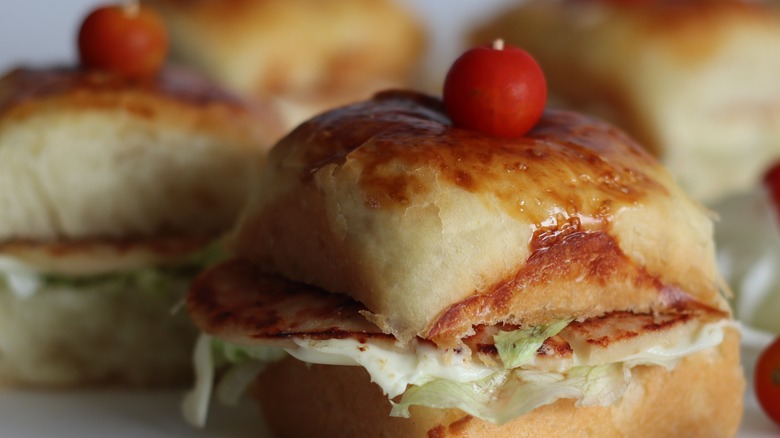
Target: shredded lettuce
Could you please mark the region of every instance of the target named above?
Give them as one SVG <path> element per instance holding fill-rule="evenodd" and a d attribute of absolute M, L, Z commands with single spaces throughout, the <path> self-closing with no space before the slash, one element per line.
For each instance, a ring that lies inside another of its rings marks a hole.
<path fill-rule="evenodd" d="M 239 365 L 252 360 L 267 362 L 272 362 L 280 360 L 286 356 L 285 350 L 277 347 L 257 346 L 246 346 L 238 345 L 212 338 L 211 343 L 211 350 L 214 361 L 218 366 L 228 364 Z"/>
<path fill-rule="evenodd" d="M 541 325 L 518 329 L 513 331 L 503 331 L 493 337 L 500 358 L 506 369 L 511 369 L 519 367 L 532 360 L 535 356 L 537 351 L 548 338 L 556 335 L 570 323 L 572 319 L 567 319 L 552 323 L 548 325 Z"/>
<path fill-rule="evenodd" d="M 212 338 L 205 334 L 201 334 L 196 343 L 193 353 L 193 358 L 195 377 L 195 381 L 192 389 L 186 393 L 182 401 L 181 408 L 182 414 L 186 421 L 194 426 L 203 428 L 205 426 L 212 389 L 215 371 L 211 345 Z"/>
<path fill-rule="evenodd" d="M 420 386 L 411 386 L 403 395 L 399 403 L 393 403 L 391 416 L 409 417 L 409 408 L 413 405 L 419 405 L 442 409 L 453 408 L 459 409 L 471 415 L 496 424 L 501 424 L 541 406 L 552 403 L 561 398 L 575 399 L 578 406 L 609 405 L 622 396 L 628 384 L 630 373 L 622 364 L 618 363 L 591 367 L 576 367 L 564 373 L 517 369 L 498 372 L 487 378 L 478 381 L 464 383 L 445 380 L 436 380 Z"/>
<path fill-rule="evenodd" d="M 261 346 L 242 346 L 225 342 L 217 339 L 211 339 L 211 350 L 212 360 L 217 368 L 225 368 L 224 372 L 217 380 L 216 397 L 222 404 L 235 405 L 255 378 L 268 364 L 283 359 L 287 354 L 282 348 Z"/>
<path fill-rule="evenodd" d="M 227 369 L 224 374 L 220 377 L 215 391 L 217 400 L 223 404 L 228 405 L 237 405 L 241 398 L 255 379 L 270 362 L 255 360 L 251 360 L 241 364 L 235 365 Z"/>
<path fill-rule="evenodd" d="M 726 322 L 705 323 L 691 333 L 606 364 L 591 361 L 575 352 L 566 369 L 539 369 L 532 359 L 546 338 L 555 335 L 571 321 L 565 320 L 542 326 L 499 334 L 494 338 L 504 364 L 498 366 L 474 360 L 468 348 L 461 350 L 441 350 L 427 343 L 413 342 L 403 345 L 390 342 L 361 342 L 350 338 L 320 340 L 292 339 L 296 347 L 284 350 L 297 359 L 312 363 L 361 366 L 369 372 L 372 381 L 381 388 L 393 405 L 391 415 L 408 417 L 410 407 L 416 405 L 442 409 L 455 408 L 487 421 L 499 424 L 560 399 L 574 399 L 577 406 L 607 406 L 621 398 L 630 380 L 632 367 L 639 365 L 659 365 L 672 369 L 681 358 L 720 344 Z M 286 353 L 280 349 L 264 347 L 242 347 L 212 339 L 208 360 L 215 364 L 231 364 L 234 368 L 226 373 L 218 385 L 217 394 L 222 401 L 235 401 L 265 365 L 257 360 L 267 361 L 279 358 Z M 213 370 L 207 384 L 213 385 Z M 211 390 L 201 391 L 207 398 Z"/>
<path fill-rule="evenodd" d="M 185 420 L 194 426 L 202 428 L 206 423 L 212 392 L 216 393 L 217 400 L 225 404 L 236 404 L 254 379 L 269 363 L 285 358 L 286 353 L 283 349 L 274 347 L 254 346 L 242 346 L 230 343 L 214 338 L 205 334 L 201 334 L 197 342 L 193 355 L 195 378 L 194 386 L 185 396 L 182 402 L 181 409 Z M 214 390 L 215 380 L 219 370 L 223 371 Z"/>
<path fill-rule="evenodd" d="M 288 351 L 293 356 L 307 362 L 328 364 L 359 365 L 367 370 L 373 382 L 378 385 L 391 400 L 396 400 L 391 415 L 408 417 L 410 405 L 420 405 L 435 408 L 457 408 L 484 420 L 499 423 L 503 422 L 561 398 L 573 399 L 580 406 L 609 405 L 622 396 L 630 379 L 630 370 L 636 365 L 656 365 L 672 368 L 683 357 L 720 344 L 726 322 L 705 323 L 687 335 L 653 346 L 639 353 L 631 354 L 607 364 L 589 361 L 575 350 L 566 368 L 550 367 L 539 368 L 533 360 L 527 358 L 528 352 L 535 352 L 547 336 L 555 334 L 569 322 L 561 321 L 544 327 L 505 334 L 498 340 L 510 354 L 507 363 L 519 356 L 522 366 L 506 370 L 505 365 L 495 366 L 474 360 L 468 350 L 455 354 L 451 351 L 439 350 L 425 343 L 410 343 L 403 347 L 370 342 L 358 345 L 351 339 L 335 339 L 311 341 L 293 339 L 300 348 Z"/>

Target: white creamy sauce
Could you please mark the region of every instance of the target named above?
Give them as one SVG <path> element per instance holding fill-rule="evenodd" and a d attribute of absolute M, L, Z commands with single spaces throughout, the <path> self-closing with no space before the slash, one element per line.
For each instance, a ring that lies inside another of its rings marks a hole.
<path fill-rule="evenodd" d="M 365 368 L 371 376 L 372 381 L 378 384 L 390 398 L 394 397 L 404 392 L 409 384 L 419 385 L 434 379 L 441 379 L 465 382 L 482 379 L 502 369 L 482 365 L 471 360 L 471 352 L 464 348 L 460 353 L 440 350 L 426 343 L 413 342 L 404 348 L 384 342 L 363 342 L 348 339 L 313 340 L 295 339 L 298 349 L 287 349 L 288 353 L 300 360 L 311 363 L 341 365 L 359 365 Z"/>
<path fill-rule="evenodd" d="M 405 347 L 384 343 L 361 342 L 351 339 L 309 340 L 295 339 L 298 349 L 287 349 L 289 354 L 303 361 L 312 363 L 342 365 L 361 365 L 368 371 L 372 380 L 391 398 L 403 393 L 408 385 L 419 385 L 438 379 L 466 382 L 480 380 L 494 373 L 504 371 L 503 367 L 490 366 L 471 360 L 471 354 L 466 350 L 460 353 L 436 349 L 427 343 L 413 342 Z M 725 326 L 733 323 L 726 321 L 701 324 L 689 337 L 676 337 L 670 342 L 653 346 L 643 351 L 621 359 L 616 362 L 625 362 L 631 365 L 654 364 L 669 367 L 685 356 L 719 345 L 723 339 Z M 602 364 L 592 363 L 574 351 L 571 366 L 594 366 Z M 533 361 L 523 367 L 534 367 Z"/>

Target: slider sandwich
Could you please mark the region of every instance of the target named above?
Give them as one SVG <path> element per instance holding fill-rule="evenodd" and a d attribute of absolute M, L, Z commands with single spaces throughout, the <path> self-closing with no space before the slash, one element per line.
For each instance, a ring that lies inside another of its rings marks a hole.
<path fill-rule="evenodd" d="M 194 282 L 187 299 L 189 314 L 204 333 L 196 351 L 199 383 L 185 405 L 191 420 L 203 420 L 204 402 L 211 390 L 209 372 L 227 358 L 243 367 L 257 358 L 286 357 L 268 365 L 250 387 L 276 437 L 487 436 L 733 436 L 741 419 L 744 382 L 739 360 L 738 333 L 721 290 L 722 281 L 716 271 L 710 216 L 675 184 L 667 171 L 623 133 L 609 125 L 574 112 L 549 110 L 525 137 L 504 140 L 453 126 L 438 99 L 409 92 L 383 92 L 370 100 L 327 112 L 301 125 L 274 146 L 260 175 L 260 185 L 234 234 L 234 257 L 205 272 Z M 220 381 L 217 392 L 232 392 L 246 374 L 227 385 Z"/>
<path fill-rule="evenodd" d="M 275 115 L 260 107 L 249 106 L 198 77 L 179 70 L 166 70 L 151 79 L 134 81 L 103 71 L 64 68 L 56 69 L 17 69 L 0 77 L 0 383 L 30 386 L 118 385 L 135 386 L 181 384 L 189 379 L 191 350 L 197 334 L 185 312 L 173 309 L 182 301 L 192 276 L 222 253 L 218 241 L 235 220 L 248 197 L 256 164 L 279 133 Z"/>
<path fill-rule="evenodd" d="M 532 0 L 518 3 L 475 31 L 471 39 L 482 42 L 498 37 L 525 48 L 538 60 L 546 74 L 551 95 L 559 104 L 598 115 L 628 131 L 664 163 L 687 192 L 697 199 L 710 204 L 732 195 L 745 192 L 758 185 L 767 169 L 780 157 L 780 30 L 780 13 L 776 6 L 754 1 L 728 0 L 656 0 L 633 2 L 598 0 Z"/>
<path fill-rule="evenodd" d="M 144 3 L 157 9 L 162 15 L 170 32 L 173 61 L 201 71 L 227 88 L 240 94 L 265 100 L 272 99 L 282 111 L 286 127 L 291 129 L 304 120 L 321 111 L 370 97 L 375 91 L 392 86 L 408 85 L 422 54 L 424 42 L 424 34 L 421 24 L 407 9 L 394 0 L 145 0 Z"/>

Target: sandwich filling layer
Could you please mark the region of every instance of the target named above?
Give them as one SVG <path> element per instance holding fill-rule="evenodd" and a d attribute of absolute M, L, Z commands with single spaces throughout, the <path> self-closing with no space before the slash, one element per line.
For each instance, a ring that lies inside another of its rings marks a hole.
<path fill-rule="evenodd" d="M 4 289 L 21 299 L 29 297 L 36 293 L 61 289 L 78 290 L 118 290 L 176 292 L 182 293 L 194 275 L 201 270 L 223 258 L 223 250 L 217 244 L 185 256 L 173 257 L 164 264 L 157 260 L 151 264 L 135 263 L 126 269 L 118 269 L 106 272 L 72 274 L 60 272 L 51 272 L 46 268 L 12 256 L 0 255 L 0 290 Z"/>
<path fill-rule="evenodd" d="M 223 283 L 214 290 L 204 286 L 204 280 L 196 284 L 189 298 L 190 311 L 196 322 L 207 331 L 195 356 L 198 384 L 185 403 L 185 416 L 195 424 L 203 424 L 215 368 L 227 361 L 237 365 L 218 385 L 217 393 L 235 394 L 248 385 L 252 376 L 263 368 L 255 362 L 278 358 L 286 354 L 309 363 L 364 367 L 391 402 L 393 416 L 409 416 L 409 408 L 414 405 L 442 408 L 456 408 L 481 419 L 499 424 L 562 398 L 575 399 L 580 406 L 609 405 L 620 398 L 630 382 L 632 367 L 650 365 L 672 369 L 684 357 L 720 345 L 724 336 L 724 330 L 732 324 L 721 312 L 700 307 L 652 313 L 613 312 L 583 320 L 563 319 L 536 326 L 480 325 L 456 348 L 439 348 L 433 342 L 419 338 L 405 344 L 371 326 L 361 314 L 361 306 L 350 298 L 272 277 L 257 277 L 250 282 L 260 290 L 241 290 Z M 238 272 L 243 269 L 240 262 L 224 264 L 222 269 Z"/>

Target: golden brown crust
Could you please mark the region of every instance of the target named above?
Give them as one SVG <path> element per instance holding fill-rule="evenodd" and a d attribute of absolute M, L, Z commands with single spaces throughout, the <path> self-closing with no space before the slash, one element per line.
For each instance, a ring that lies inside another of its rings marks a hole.
<path fill-rule="evenodd" d="M 373 338 L 393 338 L 383 334 L 360 314 L 364 307 L 347 296 L 340 294 L 333 294 L 314 287 L 285 280 L 279 277 L 262 274 L 252 265 L 240 260 L 232 260 L 221 264 L 204 273 L 194 281 L 187 298 L 188 312 L 196 325 L 204 332 L 237 344 L 279 345 L 289 347 L 296 346 L 288 340 L 293 337 L 304 338 L 325 339 L 359 335 L 364 339 Z"/>
<path fill-rule="evenodd" d="M 655 275 L 651 275 L 631 261 L 620 250 L 614 239 L 604 232 L 574 232 L 562 237 L 556 242 L 534 251 L 515 277 L 498 284 L 493 288 L 451 305 L 433 321 L 423 336 L 442 346 L 454 347 L 452 340 L 459 338 L 477 324 L 490 326 L 501 323 L 537 325 L 574 316 L 581 320 L 599 316 L 614 310 L 624 310 L 636 313 L 706 310 L 727 317 L 727 311 L 709 308 L 675 285 L 665 284 Z M 522 319 L 510 319 L 507 315 L 522 315 Z M 580 294 L 580 290 L 589 290 L 588 294 Z M 625 292 L 631 289 L 636 290 L 631 295 Z M 523 293 L 530 289 L 535 293 Z M 567 292 L 555 292 L 559 289 Z"/>
<path fill-rule="evenodd" d="M 359 160 L 364 169 L 359 184 L 370 208 L 399 210 L 406 207 L 413 197 L 436 189 L 427 181 L 414 175 L 402 176 L 388 168 L 399 165 L 410 171 L 425 166 L 432 167 L 443 181 L 479 196 L 497 196 L 502 209 L 511 215 L 539 225 L 550 217 L 548 211 L 561 204 L 571 213 L 586 216 L 596 221 L 609 220 L 609 215 L 623 206 L 639 202 L 649 193 L 668 194 L 664 182 L 657 179 L 661 173 L 656 162 L 620 131 L 598 121 L 576 113 L 550 110 L 526 137 L 510 140 L 491 137 L 477 132 L 453 128 L 439 100 L 411 92 L 390 91 L 377 94 L 373 100 L 332 111 L 310 121 L 289 135 L 272 153 L 277 157 L 292 155 L 300 179 L 309 182 L 317 172 L 330 165 L 341 165 L 347 160 Z M 537 208 L 517 204 L 517 180 L 527 183 L 535 181 L 544 187 L 523 186 L 535 195 L 545 194 Z M 608 205 L 597 202 L 593 200 L 609 199 Z M 560 185 L 548 184 L 560 180 Z"/>
<path fill-rule="evenodd" d="M 590 317 L 614 310 L 650 311 L 692 300 L 720 310 L 727 308 L 719 292 L 720 280 L 715 269 L 711 221 L 700 206 L 690 201 L 658 163 L 621 132 L 602 122 L 575 113 L 550 110 L 527 136 L 510 141 L 452 127 L 438 100 L 409 92 L 386 92 L 369 101 L 326 113 L 302 125 L 277 144 L 261 177 L 263 187 L 251 204 L 237 232 L 237 253 L 267 271 L 354 297 L 372 313 L 371 321 L 403 341 L 419 336 L 436 340 L 439 345 L 453 345 L 476 324 L 535 324 L 570 317 Z"/>
<path fill-rule="evenodd" d="M 499 426 L 470 417 L 457 410 L 440 410 L 428 408 L 412 408 L 412 419 L 389 417 L 390 405 L 378 386 L 371 383 L 366 372 L 360 367 L 310 365 L 291 359 L 270 366 L 260 377 L 252 389 L 253 394 L 260 402 L 271 429 L 280 437 L 321 436 L 358 437 L 374 436 L 391 437 L 491 437 L 501 436 L 524 437 L 546 436 L 653 437 L 683 436 L 690 437 L 729 437 L 735 434 L 741 420 L 744 380 L 739 361 L 739 342 L 736 330 L 728 330 L 724 343 L 718 348 L 697 353 L 684 359 L 670 372 L 659 366 L 639 366 L 632 371 L 633 380 L 623 397 L 610 407 L 575 407 L 571 400 L 563 400 L 539 408 L 506 424 Z"/>
<path fill-rule="evenodd" d="M 212 83 L 186 70 L 167 68 L 154 77 L 142 79 L 131 79 L 104 71 L 62 66 L 62 67 L 42 69 L 17 68 L 7 73 L 3 79 L 3 85 L 0 89 L 0 114 L 21 103 L 32 100 L 39 100 L 49 97 L 66 94 L 95 93 L 122 93 L 132 90 L 143 92 L 191 105 L 202 106 L 221 104 L 241 108 L 246 104 L 235 96 L 217 87 Z"/>
<path fill-rule="evenodd" d="M 131 80 L 108 72 L 70 67 L 50 68 L 17 68 L 5 74 L 0 80 L 0 124 L 23 119 L 40 111 L 50 111 L 60 109 L 123 109 L 138 117 L 152 119 L 163 117 L 182 122 L 189 120 L 192 128 L 217 130 L 228 138 L 255 137 L 268 146 L 282 133 L 279 118 L 268 104 L 250 103 L 220 88 L 213 83 L 190 71 L 171 67 L 165 68 L 155 77 L 143 80 Z M 226 123 L 231 129 L 224 128 Z"/>

